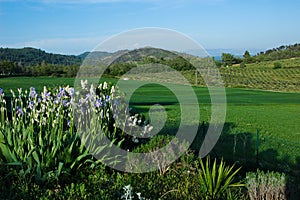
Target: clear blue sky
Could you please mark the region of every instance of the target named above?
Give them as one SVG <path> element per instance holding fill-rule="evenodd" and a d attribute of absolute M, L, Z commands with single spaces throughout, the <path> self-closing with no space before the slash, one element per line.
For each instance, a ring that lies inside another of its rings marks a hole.
<path fill-rule="evenodd" d="M 134 28 L 151 27 L 159 27 L 173 29 L 186 34 L 193 38 L 206 49 L 266 49 L 276 47 L 282 44 L 300 43 L 300 0 L 252 0 L 247 1 L 239 0 L 133 0 L 26 0 L 0 0 L 0 47 L 16 47 L 33 46 L 53 53 L 77 54 L 91 50 L 98 44 L 109 36 Z"/>

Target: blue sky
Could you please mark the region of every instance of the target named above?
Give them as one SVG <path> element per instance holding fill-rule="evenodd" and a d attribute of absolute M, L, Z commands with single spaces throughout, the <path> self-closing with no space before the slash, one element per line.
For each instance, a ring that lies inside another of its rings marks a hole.
<path fill-rule="evenodd" d="M 299 13 L 300 7 L 300 0 L 254 0 L 250 1 L 232 0 L 167 0 L 163 1 L 157 0 L 88 0 L 0 0 L 0 47 L 18 47 L 30 46 L 42 49 L 49 52 L 69 54 L 79 54 L 85 51 L 90 51 L 98 44 L 108 37 L 130 29 L 146 27 L 159 27 L 172 29 L 186 34 L 194 39 L 206 49 L 236 49 L 242 51 L 249 49 L 267 49 L 286 44 L 300 43 L 300 17 Z"/>

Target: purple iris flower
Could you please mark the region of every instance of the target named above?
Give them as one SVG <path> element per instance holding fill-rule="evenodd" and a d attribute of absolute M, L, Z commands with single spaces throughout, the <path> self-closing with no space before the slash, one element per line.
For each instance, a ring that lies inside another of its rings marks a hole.
<path fill-rule="evenodd" d="M 93 96 L 89 93 L 87 95 L 86 93 L 86 98 L 90 100 L 90 101 L 94 101 L 94 100 Z"/>
<path fill-rule="evenodd" d="M 34 87 L 30 87 L 30 91 L 29 95 L 31 98 L 35 98 L 37 94 L 37 93 Z"/>
<path fill-rule="evenodd" d="M 59 102 L 57 98 L 54 98 L 53 101 L 54 104 L 59 104 Z"/>
<path fill-rule="evenodd" d="M 65 100 L 63 100 L 62 103 L 64 107 L 67 107 L 69 105 L 69 101 Z"/>
<path fill-rule="evenodd" d="M 67 126 L 70 127 L 71 121 L 69 119 L 67 122 Z"/>
<path fill-rule="evenodd" d="M 60 91 L 57 96 L 58 98 L 65 97 L 66 94 L 64 88 L 61 88 Z"/>
<path fill-rule="evenodd" d="M 112 105 L 117 106 L 119 104 L 119 100 L 117 99 L 115 99 L 114 102 L 114 104 Z"/>
<path fill-rule="evenodd" d="M 33 109 L 34 105 L 34 102 L 30 101 L 28 107 L 29 109 Z"/>
<path fill-rule="evenodd" d="M 69 92 L 70 96 L 72 96 L 76 93 L 75 92 L 74 88 L 71 88 Z"/>
<path fill-rule="evenodd" d="M 16 113 L 18 115 L 24 115 L 24 113 L 22 109 L 23 108 L 21 108 L 17 106 Z"/>
<path fill-rule="evenodd" d="M 100 108 L 98 107 L 102 107 L 102 104 L 101 99 L 97 99 L 96 104 L 95 102 L 95 107 Z"/>
<path fill-rule="evenodd" d="M 49 96 L 50 98 L 50 92 L 46 92 L 43 97 L 43 99 L 47 100 L 48 98 Z"/>

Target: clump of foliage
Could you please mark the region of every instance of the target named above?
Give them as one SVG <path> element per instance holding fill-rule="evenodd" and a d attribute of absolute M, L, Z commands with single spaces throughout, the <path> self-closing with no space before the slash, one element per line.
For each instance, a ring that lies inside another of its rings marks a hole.
<path fill-rule="evenodd" d="M 273 67 L 273 69 L 278 69 L 282 68 L 282 64 L 279 62 L 274 62 Z"/>
<path fill-rule="evenodd" d="M 240 65 L 241 68 L 245 68 L 246 66 L 245 62 L 241 62 Z"/>
<path fill-rule="evenodd" d="M 229 53 L 222 53 L 222 63 L 224 67 L 228 67 L 234 65 L 234 64 L 238 64 L 242 62 L 242 59 L 234 56 L 235 55 L 233 55 Z"/>
<path fill-rule="evenodd" d="M 272 172 L 268 172 L 266 173 L 262 171 L 258 170 L 256 171 L 258 172 L 248 172 L 246 176 L 246 185 L 251 200 L 261 199 L 264 200 L 282 200 L 287 199 L 286 192 L 287 186 L 287 177 L 284 173 Z"/>

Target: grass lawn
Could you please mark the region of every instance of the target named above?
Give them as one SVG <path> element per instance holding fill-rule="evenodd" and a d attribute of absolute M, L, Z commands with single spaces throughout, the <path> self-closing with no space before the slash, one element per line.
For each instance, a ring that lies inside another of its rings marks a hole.
<path fill-rule="evenodd" d="M 227 111 L 225 125 L 221 138 L 215 148 L 215 153 L 220 157 L 224 157 L 230 160 L 255 161 L 256 157 L 256 131 L 259 130 L 259 161 L 264 165 L 276 164 L 276 167 L 285 170 L 299 169 L 300 153 L 300 93 L 286 93 L 270 92 L 254 90 L 227 88 L 226 90 L 227 100 Z M 165 88 L 158 89 L 160 86 L 143 87 L 137 90 L 131 102 L 140 112 L 146 113 L 149 108 L 149 104 L 154 103 L 168 104 L 164 106 L 168 113 L 169 118 L 164 131 L 171 131 L 178 125 L 180 118 L 180 108 L 176 101 L 176 97 Z M 206 88 L 196 87 L 194 89 L 199 99 L 200 117 L 200 121 L 208 122 L 210 117 L 210 102 L 208 93 Z M 186 86 L 178 86 L 183 88 Z"/>

